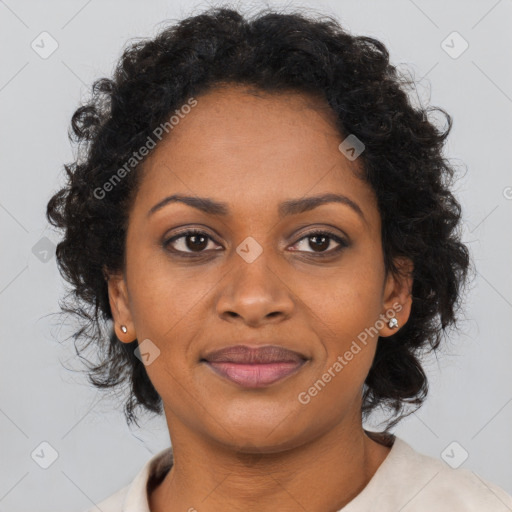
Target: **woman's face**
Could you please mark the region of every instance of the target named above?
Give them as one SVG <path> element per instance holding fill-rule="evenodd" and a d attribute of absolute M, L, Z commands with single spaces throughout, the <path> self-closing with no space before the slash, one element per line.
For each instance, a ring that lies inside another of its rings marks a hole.
<path fill-rule="evenodd" d="M 126 343 L 138 339 L 150 379 L 163 400 L 171 437 L 183 432 L 230 447 L 256 446 L 260 451 L 273 452 L 298 446 L 339 427 L 360 428 L 361 389 L 373 361 L 378 336 L 388 336 L 396 332 L 386 324 L 393 310 L 401 327 L 407 320 L 410 309 L 410 279 L 399 281 L 385 273 L 381 243 L 381 225 L 375 194 L 369 186 L 355 176 L 360 160 L 351 161 L 337 148 L 343 140 L 332 123 L 327 105 L 300 94 L 249 95 L 239 85 L 198 96 L 197 102 L 147 158 L 140 187 L 128 220 L 126 275 L 109 280 L 110 297 L 118 338 Z M 272 383 L 258 387 L 242 385 L 217 373 L 203 358 L 212 351 L 239 344 L 252 346 L 277 345 L 301 354 L 307 360 L 296 371 Z M 151 213 L 152 209 L 170 195 L 204 198 L 223 205 L 210 212 L 173 200 Z M 311 208 L 291 207 L 296 203 L 327 194 L 343 195 L 348 200 L 310 203 Z M 192 229 L 202 232 L 198 235 L 184 233 Z M 126 334 L 120 331 L 120 324 L 129 327 Z"/>

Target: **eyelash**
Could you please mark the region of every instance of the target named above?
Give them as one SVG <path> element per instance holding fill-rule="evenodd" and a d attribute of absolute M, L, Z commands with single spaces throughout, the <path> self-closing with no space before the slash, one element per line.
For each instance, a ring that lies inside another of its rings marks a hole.
<path fill-rule="evenodd" d="M 340 252 L 345 248 L 349 246 L 348 242 L 331 232 L 326 230 L 315 230 L 304 235 L 292 245 L 296 245 L 303 240 L 315 236 L 324 235 L 338 243 L 340 246 L 336 249 L 321 253 L 307 252 L 309 254 L 313 254 L 319 258 L 324 258 L 332 256 Z M 196 252 L 178 251 L 174 249 L 167 249 L 170 244 L 182 238 L 192 235 L 201 235 L 215 242 L 216 241 L 205 232 L 197 229 L 190 229 L 174 236 L 167 240 L 163 244 L 164 248 L 181 257 L 190 258 L 200 257 L 205 251 Z"/>

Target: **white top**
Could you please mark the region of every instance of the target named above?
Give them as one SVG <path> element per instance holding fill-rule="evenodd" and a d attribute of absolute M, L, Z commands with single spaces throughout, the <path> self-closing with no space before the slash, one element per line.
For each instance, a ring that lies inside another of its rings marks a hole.
<path fill-rule="evenodd" d="M 506 493 L 502 488 L 490 483 L 471 471 L 463 468 L 453 469 L 440 459 L 427 456 L 416 451 L 406 442 L 397 436 L 393 436 L 394 442 L 392 448 L 367 485 L 357 496 L 338 512 L 512 512 L 512 496 Z M 131 483 L 86 512 L 95 512 L 99 509 L 103 512 L 149 512 L 147 485 L 153 486 L 161 481 L 172 465 L 172 448 L 166 448 L 149 459 Z"/>

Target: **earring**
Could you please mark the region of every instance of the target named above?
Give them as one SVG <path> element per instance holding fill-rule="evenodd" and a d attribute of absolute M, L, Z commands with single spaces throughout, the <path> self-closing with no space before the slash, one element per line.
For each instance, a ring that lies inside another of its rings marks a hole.
<path fill-rule="evenodd" d="M 122 325 L 121 328 L 121 329 L 123 333 L 127 333 L 127 329 L 126 326 Z"/>
<path fill-rule="evenodd" d="M 398 327 L 398 322 L 396 318 L 394 317 L 389 320 L 388 325 L 391 329 L 392 328 Z"/>

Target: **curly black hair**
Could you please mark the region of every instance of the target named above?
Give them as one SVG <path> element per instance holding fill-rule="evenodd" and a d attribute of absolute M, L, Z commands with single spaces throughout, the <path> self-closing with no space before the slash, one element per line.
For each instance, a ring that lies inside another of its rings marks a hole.
<path fill-rule="evenodd" d="M 452 127 L 452 117 L 439 107 L 413 106 L 406 89 L 414 82 L 389 63 L 389 54 L 383 43 L 371 37 L 351 35 L 333 16 L 263 9 L 252 17 L 224 4 L 166 26 L 154 38 L 139 38 L 125 47 L 111 78 L 100 78 L 93 83 L 91 98 L 73 113 L 69 137 L 77 146 L 76 162 L 64 165 L 68 182 L 50 198 L 45 215 L 52 225 L 66 231 L 55 252 L 60 273 L 72 288 L 60 304 L 61 311 L 78 316 L 79 328 L 73 335 L 79 356 L 86 347 L 77 347 L 76 342 L 94 343 L 95 363 L 86 360 L 89 381 L 98 388 L 114 388 L 126 383 L 131 389 L 123 410 L 127 421 L 137 423 L 136 407 L 161 415 L 163 402 L 134 351 L 138 342 L 121 343 L 114 332 L 105 273 L 125 269 L 125 240 L 128 216 L 137 189 L 144 159 L 106 195 L 98 196 L 98 191 L 171 114 L 190 99 L 223 84 L 241 84 L 266 92 L 299 92 L 323 97 L 334 113 L 338 130 L 345 137 L 351 133 L 364 143 L 364 152 L 360 155 L 365 179 L 376 193 L 382 224 L 382 239 L 385 269 L 398 275 L 393 258 L 404 255 L 413 261 L 412 307 L 409 319 L 393 336 L 378 341 L 376 355 L 364 385 L 362 412 L 364 419 L 378 406 L 386 406 L 396 419 L 386 425 L 388 429 L 400 422 L 411 403 L 421 407 L 427 395 L 428 381 L 420 362 L 425 353 L 437 350 L 447 327 L 457 327 L 464 289 L 472 263 L 468 249 L 461 241 L 461 207 L 450 190 L 456 170 L 442 155 L 444 142 Z M 441 112 L 449 122 L 444 131 L 428 118 L 430 111 Z"/>

